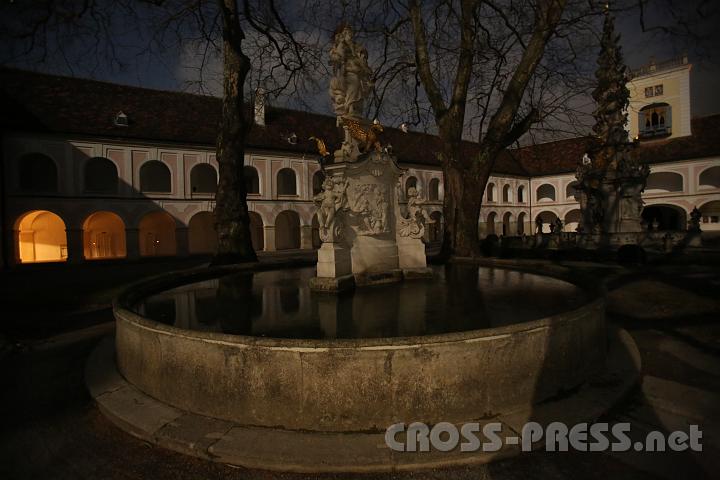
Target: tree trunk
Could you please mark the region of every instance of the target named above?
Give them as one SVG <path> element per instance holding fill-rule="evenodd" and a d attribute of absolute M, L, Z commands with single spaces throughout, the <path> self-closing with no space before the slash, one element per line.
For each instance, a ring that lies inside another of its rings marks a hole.
<path fill-rule="evenodd" d="M 215 224 L 218 240 L 218 250 L 211 264 L 217 265 L 256 261 L 257 257 L 252 247 L 249 225 L 250 221 L 246 199 L 246 189 L 243 176 L 244 148 L 248 124 L 244 115 L 243 93 L 245 80 L 250 68 L 250 60 L 242 51 L 242 42 L 244 35 L 239 22 L 236 0 L 219 0 L 223 21 L 223 48 L 224 92 L 222 106 L 222 116 L 216 148 L 216 154 L 219 167 L 219 180 L 216 197 Z"/>

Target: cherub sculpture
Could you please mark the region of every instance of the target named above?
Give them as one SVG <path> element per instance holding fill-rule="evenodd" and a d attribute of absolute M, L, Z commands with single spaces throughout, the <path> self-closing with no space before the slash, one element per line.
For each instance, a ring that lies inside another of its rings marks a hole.
<path fill-rule="evenodd" d="M 336 214 L 344 205 L 346 201 L 345 191 L 347 186 L 346 182 L 335 183 L 334 179 L 327 177 L 322 185 L 323 191 L 319 193 L 314 197 L 314 201 L 318 206 L 318 210 L 317 214 L 320 230 L 320 236 L 323 241 L 334 241 L 336 236 L 335 229 Z"/>

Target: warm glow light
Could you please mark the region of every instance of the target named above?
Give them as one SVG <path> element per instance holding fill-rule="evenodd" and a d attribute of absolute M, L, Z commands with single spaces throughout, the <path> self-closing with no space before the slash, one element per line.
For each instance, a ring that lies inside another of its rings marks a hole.
<path fill-rule="evenodd" d="M 21 263 L 48 262 L 67 261 L 67 241 L 65 224 L 59 216 L 49 211 L 34 211 L 26 214 L 17 221 L 17 238 L 18 250 Z"/>

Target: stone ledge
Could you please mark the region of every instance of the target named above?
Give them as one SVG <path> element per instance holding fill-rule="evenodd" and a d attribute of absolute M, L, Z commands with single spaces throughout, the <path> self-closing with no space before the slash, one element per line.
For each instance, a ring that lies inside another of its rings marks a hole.
<path fill-rule="evenodd" d="M 497 452 L 462 453 L 457 449 L 450 452 L 431 451 L 426 453 L 394 452 L 385 446 L 384 432 L 344 432 L 325 433 L 246 426 L 182 411 L 149 397 L 130 384 L 118 373 L 114 358 L 114 341 L 110 336 L 101 341 L 89 357 L 86 369 L 86 383 L 101 412 L 117 426 L 139 438 L 165 448 L 209 460 L 250 468 L 278 471 L 311 473 L 328 472 L 383 472 L 415 470 L 484 463 L 521 454 L 520 446 L 506 444 Z M 536 405 L 525 410 L 485 419 L 479 423 L 499 422 L 507 435 L 517 435 L 525 422 L 534 421 L 544 425 L 557 420 L 570 424 L 594 421 L 625 397 L 639 381 L 639 353 L 633 339 L 623 330 L 612 329 L 609 333 L 609 347 L 606 371 L 570 395 Z M 532 448 L 542 447 L 541 443 Z"/>
<path fill-rule="evenodd" d="M 406 280 L 425 279 L 429 279 L 433 278 L 433 270 L 429 266 L 424 268 L 411 268 L 402 270 L 403 274 L 403 278 Z"/>
<path fill-rule="evenodd" d="M 309 281 L 310 290 L 315 292 L 336 293 L 351 290 L 355 287 L 355 278 L 352 274 L 335 278 L 323 277 L 312 277 Z"/>
<path fill-rule="evenodd" d="M 367 286 L 388 284 L 400 282 L 403 278 L 402 270 L 396 269 L 398 270 L 393 270 L 381 272 L 367 272 L 359 274 L 355 274 L 355 282 L 357 286 Z"/>

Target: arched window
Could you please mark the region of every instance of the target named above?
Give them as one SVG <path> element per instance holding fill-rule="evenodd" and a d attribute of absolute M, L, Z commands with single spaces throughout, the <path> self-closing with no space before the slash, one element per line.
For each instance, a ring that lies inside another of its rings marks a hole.
<path fill-rule="evenodd" d="M 720 188 L 720 166 L 714 166 L 702 171 L 699 177 L 699 185 L 701 188 L 705 187 L 716 188 Z"/>
<path fill-rule="evenodd" d="M 20 218 L 16 224 L 18 233 L 17 242 L 17 249 L 21 263 L 50 262 L 67 261 L 67 241 L 65 224 L 59 216 L 49 211 L 41 210 L 27 213 Z"/>
<path fill-rule="evenodd" d="M 432 178 L 429 183 L 428 188 L 428 196 L 430 201 L 439 201 L 439 189 L 440 181 L 436 178 Z"/>
<path fill-rule="evenodd" d="M 667 231 L 665 230 L 684 231 L 687 227 L 687 222 L 685 210 L 680 207 L 673 205 L 648 205 L 643 208 L 641 215 L 644 223 L 650 230 Z"/>
<path fill-rule="evenodd" d="M 566 199 L 579 199 L 577 188 L 579 184 L 578 183 L 577 181 L 573 181 L 567 185 L 566 190 Z"/>
<path fill-rule="evenodd" d="M 217 187 L 217 174 L 215 169 L 211 164 L 202 163 L 204 164 L 199 164 L 193 167 L 190 173 L 191 185 L 191 192 L 194 193 L 215 194 Z"/>
<path fill-rule="evenodd" d="M 49 192 L 57 192 L 58 188 L 58 179 L 57 168 L 54 161 L 46 155 L 34 153 L 21 156 L 19 163 L 19 185 L 22 190 L 30 191 Z"/>
<path fill-rule="evenodd" d="M 525 202 L 524 195 L 525 188 L 522 184 L 518 187 L 517 200 L 519 203 L 523 203 Z"/>
<path fill-rule="evenodd" d="M 512 191 L 510 185 L 507 185 L 507 184 L 503 186 L 502 195 L 502 201 L 506 203 L 511 203 L 512 201 Z"/>
<path fill-rule="evenodd" d="M 277 191 L 278 195 L 297 195 L 296 175 L 293 169 L 288 168 L 284 168 L 279 170 L 277 174 Z"/>
<path fill-rule="evenodd" d="M 705 231 L 720 231 L 720 201 L 714 200 L 706 203 L 700 206 L 699 209 L 701 213 L 702 229 Z"/>
<path fill-rule="evenodd" d="M 193 254 L 204 254 L 215 253 L 217 249 L 217 236 L 214 225 L 213 213 L 208 211 L 196 213 L 189 221 L 188 228 L 189 252 Z"/>
<path fill-rule="evenodd" d="M 175 220 L 167 213 L 163 211 L 148 213 L 140 220 L 139 229 L 140 254 L 144 256 L 152 256 L 175 255 L 176 251 Z"/>
<path fill-rule="evenodd" d="M 316 213 L 312 218 L 311 224 L 312 238 L 312 245 L 314 249 L 318 249 L 321 247 L 322 243 L 320 236 L 319 221 Z"/>
<path fill-rule="evenodd" d="M 489 183 L 486 190 L 487 200 L 489 202 L 495 202 L 496 200 L 496 191 L 495 193 L 496 188 L 494 183 Z"/>
<path fill-rule="evenodd" d="M 300 249 L 300 221 L 297 212 L 287 210 L 280 213 L 275 220 L 276 250 L 292 249 Z"/>
<path fill-rule="evenodd" d="M 574 209 L 566 213 L 564 221 L 564 231 L 569 232 L 575 232 L 579 225 L 581 218 L 581 211 L 578 209 Z"/>
<path fill-rule="evenodd" d="M 429 229 L 429 240 L 432 242 L 437 242 L 442 241 L 443 230 L 442 229 L 442 215 L 440 211 L 435 211 L 430 214 L 430 218 L 434 221 L 428 225 Z"/>
<path fill-rule="evenodd" d="M 496 232 L 495 228 L 495 224 L 497 219 L 497 214 L 494 212 L 492 212 L 487 215 L 486 222 L 486 234 L 489 235 L 494 235 Z"/>
<path fill-rule="evenodd" d="M 515 234 L 512 230 L 512 226 L 513 216 L 511 212 L 506 212 L 503 217 L 502 232 L 502 236 L 509 236 Z"/>
<path fill-rule="evenodd" d="M 556 201 L 556 196 L 555 187 L 549 184 L 544 184 L 539 186 L 536 193 L 538 202 L 543 201 Z"/>
<path fill-rule="evenodd" d="M 638 123 L 639 128 L 638 135 L 640 139 L 663 137 L 671 134 L 671 106 L 666 103 L 653 103 L 640 109 Z"/>
<path fill-rule="evenodd" d="M 246 189 L 247 194 L 260 194 L 260 187 L 259 176 L 257 171 L 255 167 L 249 166 L 243 166 L 243 175 L 245 183 Z"/>
<path fill-rule="evenodd" d="M 413 176 L 409 176 L 411 177 L 408 177 L 405 183 L 405 191 L 406 199 L 408 196 L 408 192 L 411 187 L 417 189 L 417 178 Z"/>
<path fill-rule="evenodd" d="M 88 160 L 84 169 L 84 187 L 87 192 L 110 193 L 116 193 L 118 184 L 118 175 L 116 165 L 110 160 L 103 157 L 95 157 Z"/>
<path fill-rule="evenodd" d="M 125 225 L 121 218 L 115 213 L 106 211 L 100 211 L 92 214 L 85 221 L 83 227 L 84 255 L 86 259 L 122 258 L 126 256 L 126 238 Z"/>
<path fill-rule="evenodd" d="M 171 193 L 171 174 L 169 169 L 163 162 L 156 160 L 152 160 L 143 164 L 140 169 L 140 189 L 142 192 L 165 193 Z"/>
<path fill-rule="evenodd" d="M 535 225 L 536 233 L 551 233 L 551 225 L 554 226 L 557 216 L 554 212 L 544 211 L 536 216 Z"/>
<path fill-rule="evenodd" d="M 524 226 L 526 214 L 522 212 L 518 214 L 517 225 L 517 231 L 518 235 L 522 235 L 524 234 L 525 226 L 525 224 Z"/>
<path fill-rule="evenodd" d="M 654 172 L 649 175 L 646 182 L 646 193 L 655 193 L 678 192 L 683 191 L 683 178 L 680 174 L 672 172 Z"/>
<path fill-rule="evenodd" d="M 325 175 L 322 170 L 318 170 L 313 174 L 312 181 L 312 187 L 313 195 L 316 195 L 322 192 L 322 185 L 325 179 Z"/>
<path fill-rule="evenodd" d="M 261 217 L 258 213 L 249 211 L 251 239 L 253 248 L 256 251 L 260 251 L 264 250 L 264 233 L 263 222 Z"/>

